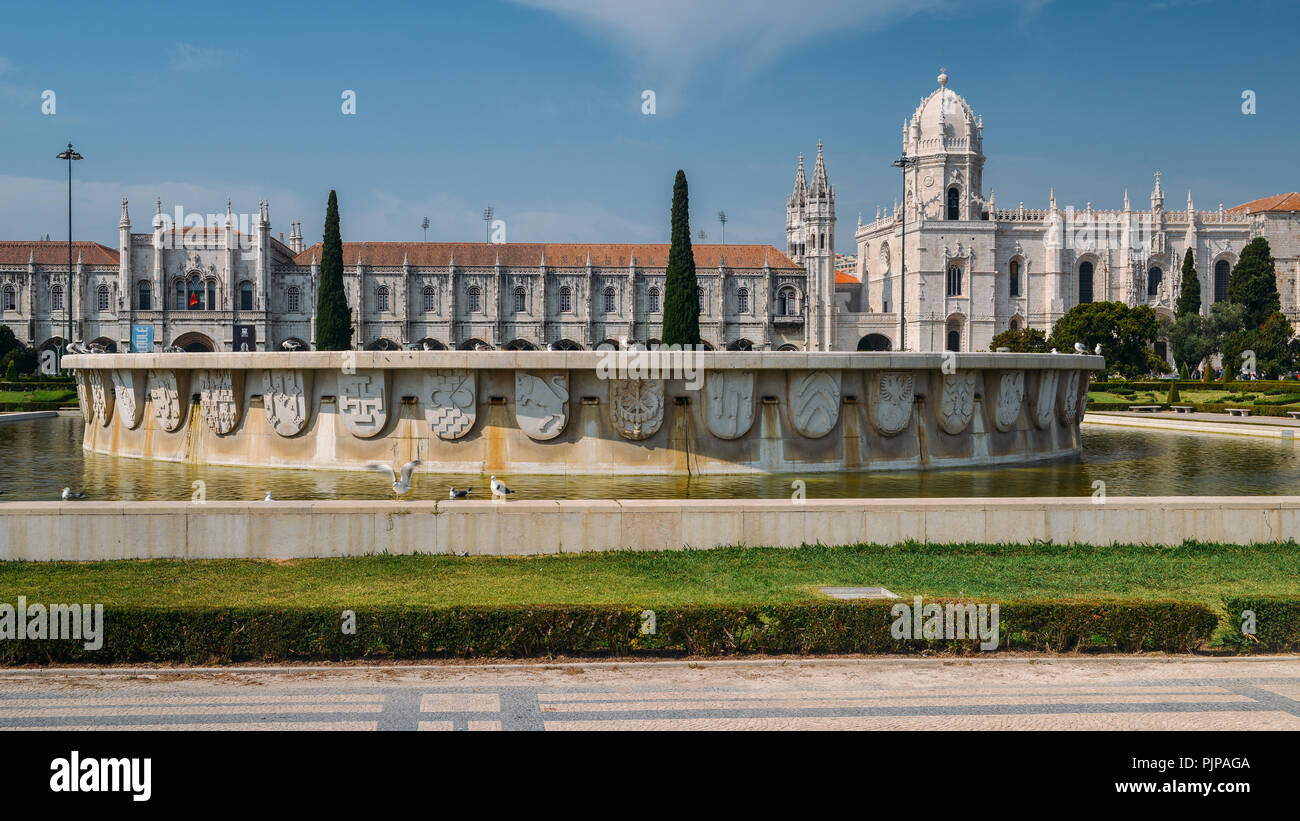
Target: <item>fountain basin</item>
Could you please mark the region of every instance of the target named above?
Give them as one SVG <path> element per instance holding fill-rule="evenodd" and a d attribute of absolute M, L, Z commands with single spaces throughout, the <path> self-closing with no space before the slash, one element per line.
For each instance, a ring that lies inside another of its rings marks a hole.
<path fill-rule="evenodd" d="M 348 351 L 344 352 L 107 354 L 68 356 L 64 364 L 76 371 L 86 450 L 124 456 L 205 464 L 344 469 L 421 459 L 420 471 L 465 474 L 712 474 L 859 471 L 1015 463 L 1077 454 L 1089 374 L 1105 365 L 1102 357 L 1076 354 L 727 352 L 656 354 L 652 352 Z"/>

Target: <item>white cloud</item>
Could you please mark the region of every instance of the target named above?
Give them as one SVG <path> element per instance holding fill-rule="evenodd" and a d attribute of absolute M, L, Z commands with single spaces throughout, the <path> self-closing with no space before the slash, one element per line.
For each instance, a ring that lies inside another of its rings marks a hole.
<path fill-rule="evenodd" d="M 206 71 L 218 68 L 226 61 L 228 54 L 224 49 L 202 47 L 183 42 L 177 42 L 173 48 L 170 64 L 172 71 Z"/>

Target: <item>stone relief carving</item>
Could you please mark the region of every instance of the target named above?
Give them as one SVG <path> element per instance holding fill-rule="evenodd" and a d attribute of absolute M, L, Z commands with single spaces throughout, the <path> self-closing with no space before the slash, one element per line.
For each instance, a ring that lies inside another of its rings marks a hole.
<path fill-rule="evenodd" d="M 546 372 L 538 374 L 518 369 L 515 373 L 515 409 L 518 426 L 531 438 L 541 441 L 552 439 L 559 435 L 567 424 L 569 395 L 567 383 L 567 372 Z"/>
<path fill-rule="evenodd" d="M 75 372 L 75 382 L 79 406 L 84 422 L 88 423 L 93 419 L 94 413 L 94 408 L 92 404 L 86 371 L 79 370 Z"/>
<path fill-rule="evenodd" d="M 106 427 L 110 424 L 114 406 L 114 398 L 111 383 L 107 384 L 104 372 L 93 370 L 87 372 L 94 414 L 102 426 Z"/>
<path fill-rule="evenodd" d="M 265 416 L 269 425 L 281 436 L 292 437 L 302 432 L 309 418 L 312 402 L 311 392 L 312 372 L 300 370 L 268 370 L 263 373 L 262 392 Z"/>
<path fill-rule="evenodd" d="M 1041 429 L 1046 428 L 1050 425 L 1054 415 L 1060 371 L 1055 370 L 1038 371 L 1038 384 L 1034 402 L 1034 422 Z"/>
<path fill-rule="evenodd" d="M 734 439 L 742 437 L 750 430 L 754 417 L 755 372 L 747 370 L 713 370 L 706 373 L 705 389 L 707 406 L 706 411 L 707 426 L 713 435 L 723 439 Z"/>
<path fill-rule="evenodd" d="M 230 434 L 240 421 L 244 374 L 243 370 L 214 369 L 197 372 L 200 412 L 205 422 L 212 431 L 219 435 Z"/>
<path fill-rule="evenodd" d="M 148 387 L 149 397 L 155 418 L 162 429 L 168 432 L 174 432 L 180 428 L 184 420 L 184 412 L 186 404 L 188 381 L 188 371 L 152 370 L 148 374 Z"/>
<path fill-rule="evenodd" d="M 791 420 L 797 431 L 808 438 L 819 438 L 827 434 L 838 421 L 841 385 L 841 371 L 818 370 L 814 371 L 790 371 L 788 385 Z"/>
<path fill-rule="evenodd" d="M 340 373 L 338 377 L 338 413 L 345 428 L 356 437 L 364 439 L 378 435 L 384 429 L 388 416 L 388 391 L 390 370 L 358 370 L 353 374 Z"/>
<path fill-rule="evenodd" d="M 1061 383 L 1062 388 L 1058 402 L 1058 416 L 1062 424 L 1069 425 L 1078 421 L 1079 395 L 1079 387 L 1081 371 L 1068 371 Z"/>
<path fill-rule="evenodd" d="M 868 382 L 868 393 L 873 425 L 881 435 L 893 436 L 905 429 L 910 422 L 915 394 L 914 378 L 911 372 L 879 372 L 870 376 Z"/>
<path fill-rule="evenodd" d="M 424 372 L 424 391 L 429 403 L 426 407 L 425 416 L 435 434 L 441 439 L 452 440 L 462 437 L 471 430 L 476 420 L 476 371 L 468 369 L 438 369 Z"/>
<path fill-rule="evenodd" d="M 976 372 L 972 370 L 943 375 L 938 419 L 941 429 L 952 435 L 960 434 L 970 423 L 973 417 L 976 386 Z"/>
<path fill-rule="evenodd" d="M 1024 396 L 1024 371 L 1007 371 L 1000 374 L 998 395 L 995 411 L 995 425 L 1001 431 L 1009 431 L 1015 424 L 1019 415 Z"/>
<path fill-rule="evenodd" d="M 609 413 L 611 422 L 623 437 L 632 440 L 643 440 L 655 434 L 661 426 L 664 414 L 664 388 L 662 380 L 652 379 L 616 379 L 609 382 Z"/>
<path fill-rule="evenodd" d="M 112 377 L 114 398 L 121 422 L 131 429 L 137 428 L 142 421 L 144 404 L 145 375 L 132 370 L 113 370 Z"/>

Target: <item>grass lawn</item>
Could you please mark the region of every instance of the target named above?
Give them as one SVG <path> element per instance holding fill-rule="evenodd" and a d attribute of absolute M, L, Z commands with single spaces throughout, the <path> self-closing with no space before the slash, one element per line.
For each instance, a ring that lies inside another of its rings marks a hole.
<path fill-rule="evenodd" d="M 986 599 L 1174 599 L 1220 607 L 1225 595 L 1300 595 L 1300 544 L 1290 543 L 1247 546 L 1187 544 L 1178 547 L 1013 545 L 922 545 L 779 549 L 739 548 L 681 552 L 620 552 L 534 557 L 381 556 L 277 562 L 252 560 L 126 561 L 95 563 L 0 562 L 0 602 L 12 603 L 22 594 L 31 602 L 97 602 L 112 606 L 335 606 L 346 608 L 382 605 L 434 606 L 528 604 L 597 604 L 663 607 L 684 605 L 793 602 L 822 598 L 818 585 L 883 585 L 899 595 L 947 596 Z"/>
<path fill-rule="evenodd" d="M 1178 404 L 1216 404 L 1220 403 L 1243 404 L 1254 404 L 1256 400 L 1275 400 L 1281 398 L 1283 394 L 1266 395 L 1261 391 L 1245 391 L 1244 395 L 1253 395 L 1254 400 L 1242 400 L 1242 393 L 1213 388 L 1199 389 L 1180 388 Z M 1168 389 L 1158 391 L 1137 391 L 1129 396 L 1102 391 L 1093 391 L 1088 394 L 1090 403 L 1159 404 L 1166 402 L 1168 398 Z M 1288 404 L 1300 406 L 1300 402 Z M 1300 393 L 1299 385 L 1296 393 Z"/>
<path fill-rule="evenodd" d="M 77 395 L 75 389 L 40 389 L 32 391 L 0 391 L 0 404 L 30 402 L 71 402 L 76 401 Z"/>

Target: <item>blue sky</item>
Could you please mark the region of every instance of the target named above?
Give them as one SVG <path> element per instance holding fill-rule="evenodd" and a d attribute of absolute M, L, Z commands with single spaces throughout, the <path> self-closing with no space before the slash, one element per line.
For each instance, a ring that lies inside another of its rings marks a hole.
<path fill-rule="evenodd" d="M 718 241 L 717 210 L 728 212 L 727 241 L 784 244 L 784 207 L 800 150 L 811 158 L 821 138 L 838 200 L 837 249 L 849 253 L 859 210 L 868 220 L 897 197 L 900 126 L 946 65 L 952 87 L 985 119 L 986 189 L 994 188 L 999 207 L 1044 207 L 1052 185 L 1062 206 L 1119 207 L 1125 186 L 1137 206 L 1146 205 L 1155 169 L 1163 172 L 1168 207 L 1183 208 L 1189 186 L 1201 210 L 1300 188 L 1300 95 L 1295 91 L 1300 6 L 1285 2 L 958 2 L 954 0 L 809 0 L 778 2 L 559 0 L 417 4 L 319 2 L 294 7 L 286 3 L 204 5 L 68 3 L 67 23 L 36 3 L 12 6 L 0 49 L 0 239 L 65 238 L 65 167 L 52 157 L 70 139 L 87 158 L 75 167 L 76 236 L 115 244 L 119 197 L 130 196 L 135 231 L 147 231 L 155 195 L 190 212 L 223 211 L 229 196 L 236 212 L 254 213 L 258 199 L 270 199 L 275 232 L 301 219 L 309 242 L 319 239 L 328 189 L 339 190 L 345 240 L 419 240 L 421 218 L 430 217 L 429 239 L 480 241 L 485 205 L 506 221 L 509 241 L 665 241 L 673 173 L 684 167 L 691 184 L 693 224 Z M 356 115 L 340 111 L 343 90 L 357 92 Z M 656 90 L 657 113 L 641 114 L 644 89 Z M 1256 93 L 1257 114 L 1240 112 L 1245 88 Z M 45 89 L 55 91 L 56 114 L 40 112 Z"/>

